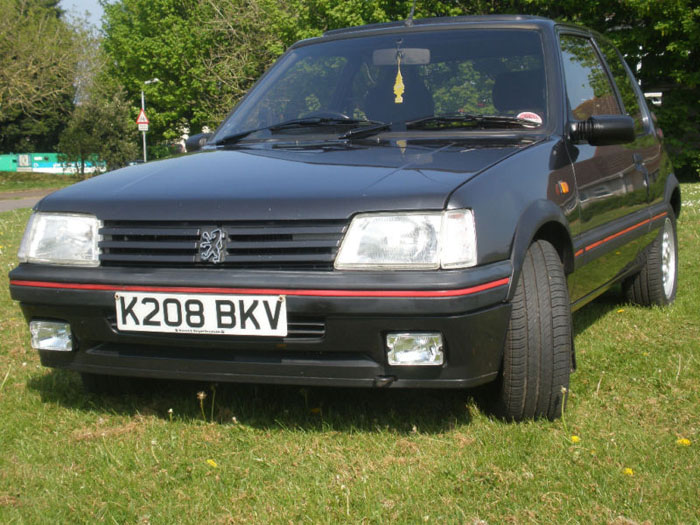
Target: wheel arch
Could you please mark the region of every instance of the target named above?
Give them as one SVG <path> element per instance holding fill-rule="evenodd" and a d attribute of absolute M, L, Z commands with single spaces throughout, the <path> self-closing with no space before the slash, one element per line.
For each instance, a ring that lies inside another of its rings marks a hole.
<path fill-rule="evenodd" d="M 568 222 L 561 209 L 551 201 L 542 199 L 534 202 L 521 214 L 514 235 L 511 252 L 511 261 L 513 269 L 507 300 L 511 300 L 514 293 L 516 284 L 519 278 L 526 252 L 530 245 L 537 240 L 544 240 L 553 245 L 558 254 L 567 275 L 573 272 L 574 266 L 574 251 Z"/>
<path fill-rule="evenodd" d="M 681 195 L 680 184 L 673 173 L 669 175 L 669 176 L 666 182 L 665 195 L 665 199 L 670 205 L 673 211 L 675 218 L 678 219 L 681 212 Z"/>

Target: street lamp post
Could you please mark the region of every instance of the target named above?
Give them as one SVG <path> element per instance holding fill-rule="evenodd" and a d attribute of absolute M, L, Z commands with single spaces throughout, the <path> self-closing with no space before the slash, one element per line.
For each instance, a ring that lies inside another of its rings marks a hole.
<path fill-rule="evenodd" d="M 147 161 L 146 130 L 142 132 L 143 142 L 143 158 L 145 164 Z M 141 107 L 142 111 L 145 111 L 145 95 L 142 87 L 141 94 Z M 159 78 L 154 78 L 143 82 L 145 86 L 146 85 L 153 84 L 159 82 Z"/>

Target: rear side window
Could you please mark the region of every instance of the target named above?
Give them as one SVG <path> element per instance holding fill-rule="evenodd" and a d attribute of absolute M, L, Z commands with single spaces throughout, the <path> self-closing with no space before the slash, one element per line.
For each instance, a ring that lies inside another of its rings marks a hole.
<path fill-rule="evenodd" d="M 599 47 L 605 58 L 608 64 L 613 77 L 620 93 L 626 114 L 633 118 L 635 123 L 635 132 L 638 134 L 644 132 L 645 128 L 643 116 L 638 97 L 633 84 L 635 81 L 630 75 L 627 70 L 620 55 L 611 43 L 605 40 L 598 40 Z"/>
<path fill-rule="evenodd" d="M 585 120 L 592 116 L 598 115 L 621 114 L 614 90 L 604 67 L 590 39 L 572 35 L 562 34 L 560 38 L 564 71 L 568 100 L 574 117 L 579 120 Z"/>

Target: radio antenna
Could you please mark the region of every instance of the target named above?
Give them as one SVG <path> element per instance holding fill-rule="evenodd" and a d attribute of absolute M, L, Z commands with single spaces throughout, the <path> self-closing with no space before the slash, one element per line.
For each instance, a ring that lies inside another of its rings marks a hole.
<path fill-rule="evenodd" d="M 416 0 L 413 0 L 413 1 L 410 13 L 405 23 L 406 26 L 409 27 L 413 26 L 413 20 L 416 2 Z"/>

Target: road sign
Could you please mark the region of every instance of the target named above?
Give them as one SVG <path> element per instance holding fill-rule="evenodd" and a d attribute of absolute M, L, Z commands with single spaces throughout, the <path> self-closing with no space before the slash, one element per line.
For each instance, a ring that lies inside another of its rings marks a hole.
<path fill-rule="evenodd" d="M 140 131 L 147 132 L 149 128 L 149 124 L 145 124 L 139 123 L 138 126 L 138 130 Z"/>
<path fill-rule="evenodd" d="M 138 117 L 136 121 L 137 124 L 142 125 L 148 125 L 149 121 L 145 113 L 144 109 L 141 109 Z"/>

